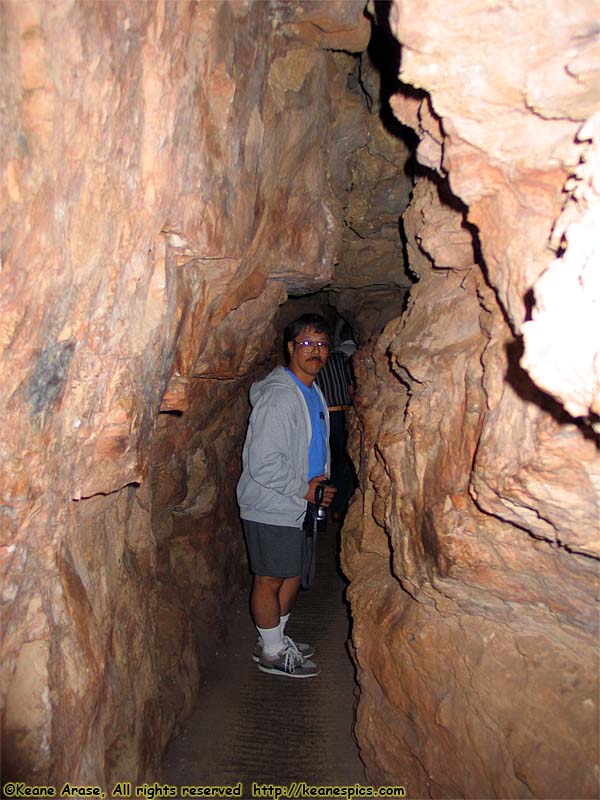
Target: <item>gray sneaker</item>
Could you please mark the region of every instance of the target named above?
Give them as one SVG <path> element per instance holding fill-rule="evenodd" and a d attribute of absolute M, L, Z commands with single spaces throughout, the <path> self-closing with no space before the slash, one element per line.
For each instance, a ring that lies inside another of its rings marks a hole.
<path fill-rule="evenodd" d="M 311 658 L 315 653 L 315 649 L 310 644 L 298 642 L 294 642 L 289 636 L 284 635 L 283 639 L 285 647 L 290 646 L 297 650 L 300 655 L 304 658 Z M 262 637 L 259 636 L 256 643 L 253 653 L 252 658 L 255 662 L 259 663 L 262 653 L 263 644 Z"/>
<path fill-rule="evenodd" d="M 308 659 L 302 657 L 296 649 L 297 648 L 287 645 L 279 654 L 275 659 L 271 660 L 262 655 L 258 663 L 258 669 L 267 673 L 282 675 L 293 678 L 306 678 L 313 677 L 319 674 L 320 670 L 316 664 Z"/>

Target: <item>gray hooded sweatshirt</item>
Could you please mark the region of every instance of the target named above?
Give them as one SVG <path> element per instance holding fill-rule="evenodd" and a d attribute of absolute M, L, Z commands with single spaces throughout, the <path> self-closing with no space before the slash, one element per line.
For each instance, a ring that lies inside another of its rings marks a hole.
<path fill-rule="evenodd" d="M 291 375 L 282 367 L 277 367 L 263 380 L 253 384 L 250 390 L 250 401 L 253 405 L 242 455 L 243 471 L 237 486 L 237 497 L 242 519 L 277 525 L 301 528 L 307 505 L 305 495 L 308 490 L 308 454 L 312 431 L 308 408 L 302 392 Z M 327 473 L 329 470 L 329 421 L 326 403 L 320 390 L 314 384 L 322 401 L 327 423 Z"/>

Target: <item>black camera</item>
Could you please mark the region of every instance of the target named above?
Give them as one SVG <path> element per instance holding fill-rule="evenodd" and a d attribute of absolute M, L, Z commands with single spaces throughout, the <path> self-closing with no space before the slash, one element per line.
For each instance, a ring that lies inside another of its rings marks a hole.
<path fill-rule="evenodd" d="M 319 483 L 315 489 L 315 503 L 308 503 L 306 515 L 304 522 L 304 527 L 312 530 L 316 518 L 317 524 L 317 529 L 321 531 L 325 530 L 327 518 L 327 509 L 321 504 L 324 496 L 324 491 L 326 486 L 333 486 L 332 480 L 326 480 Z"/>

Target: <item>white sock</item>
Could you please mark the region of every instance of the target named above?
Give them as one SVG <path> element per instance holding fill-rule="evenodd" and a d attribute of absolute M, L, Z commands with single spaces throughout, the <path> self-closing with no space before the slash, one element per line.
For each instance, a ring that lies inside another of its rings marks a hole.
<path fill-rule="evenodd" d="M 273 628 L 264 629 L 257 626 L 258 633 L 262 639 L 263 645 L 263 654 L 269 657 L 275 657 L 284 647 L 283 637 L 281 631 L 280 625 Z"/>
<path fill-rule="evenodd" d="M 283 616 L 280 616 L 280 625 L 279 625 L 281 632 L 282 638 L 285 634 L 285 628 L 288 621 L 290 617 L 290 613 L 287 614 Z"/>

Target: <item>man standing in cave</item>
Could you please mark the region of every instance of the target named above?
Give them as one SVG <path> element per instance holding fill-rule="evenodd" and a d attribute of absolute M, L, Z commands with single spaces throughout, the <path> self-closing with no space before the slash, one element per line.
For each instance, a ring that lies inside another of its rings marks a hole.
<path fill-rule="evenodd" d="M 314 381 L 327 359 L 330 335 L 328 324 L 319 314 L 304 314 L 286 327 L 284 334 L 284 350 L 287 366 L 275 368 L 265 379 L 252 385 L 250 392 L 252 408 L 242 456 L 243 470 L 236 489 L 251 568 L 254 577 L 250 603 L 251 612 L 259 634 L 253 657 L 261 671 L 297 678 L 315 677 L 321 671 L 310 658 L 315 653 L 311 645 L 295 642 L 285 634 L 285 628 L 300 587 L 306 556 L 303 525 L 308 503 L 314 503 L 316 487 L 326 480 L 329 468 L 329 422 L 326 401 Z M 327 485 L 321 505 L 329 506 L 336 490 Z"/>

